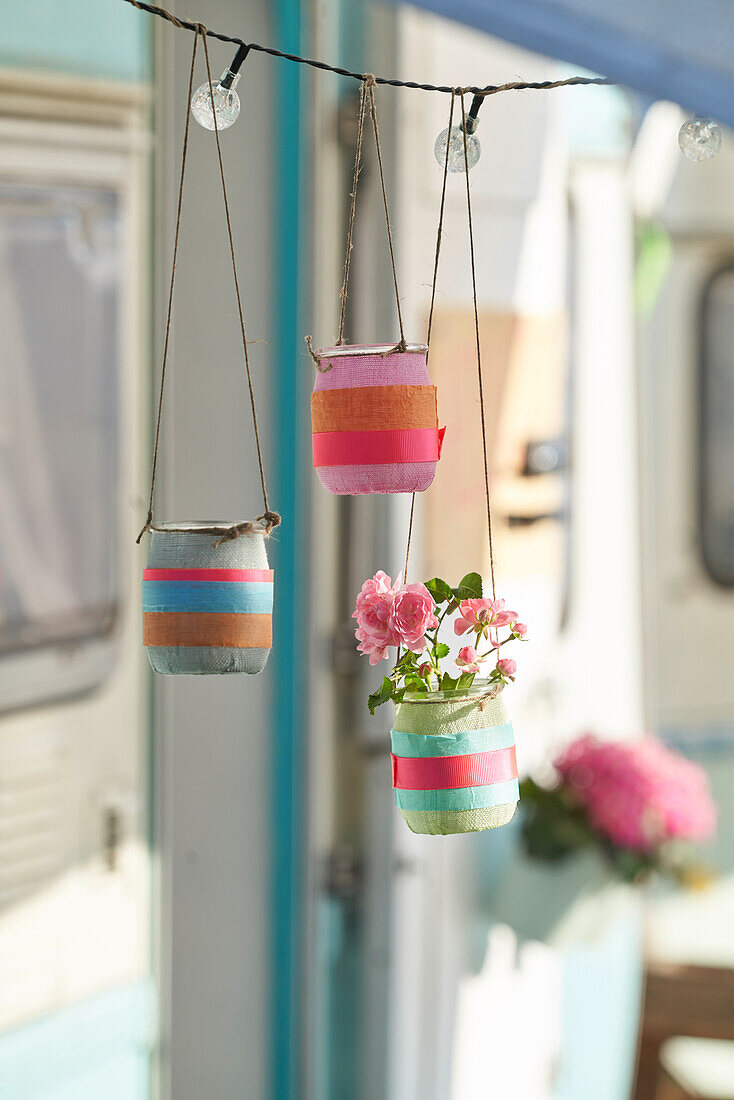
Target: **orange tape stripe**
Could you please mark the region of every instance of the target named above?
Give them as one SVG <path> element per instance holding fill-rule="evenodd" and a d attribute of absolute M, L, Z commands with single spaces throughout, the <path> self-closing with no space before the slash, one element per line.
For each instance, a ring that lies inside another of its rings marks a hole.
<path fill-rule="evenodd" d="M 438 424 L 436 390 L 433 386 L 390 385 L 386 386 L 346 388 L 314 392 L 311 397 L 312 429 L 314 433 L 337 431 L 357 431 L 436 428 Z"/>
<path fill-rule="evenodd" d="M 209 613 L 195 612 L 145 612 L 143 616 L 143 644 L 147 646 L 198 646 L 252 648 L 272 648 L 272 616 L 268 614 L 247 614 L 220 612 Z"/>

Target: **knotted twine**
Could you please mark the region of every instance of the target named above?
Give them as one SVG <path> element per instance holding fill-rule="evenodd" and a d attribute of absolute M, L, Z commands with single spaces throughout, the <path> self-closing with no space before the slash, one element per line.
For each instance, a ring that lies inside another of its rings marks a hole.
<path fill-rule="evenodd" d="M 346 343 L 344 333 L 351 263 L 358 183 L 361 172 L 361 161 L 365 118 L 368 98 L 375 144 L 388 243 L 400 336 L 399 342 L 384 353 L 405 352 L 407 348 L 403 322 L 392 230 L 384 171 L 375 97 L 376 79 L 373 74 L 364 74 L 360 87 L 358 122 L 350 206 L 344 267 L 343 280 L 339 295 L 341 302 L 339 332 L 336 346 L 342 346 Z M 305 336 L 308 350 L 318 370 L 323 373 L 331 369 L 331 363 L 324 366 L 312 348 L 312 336 Z"/>
<path fill-rule="evenodd" d="M 199 36 L 203 43 L 217 151 L 233 276 L 257 453 L 264 508 L 264 512 L 253 521 L 247 521 L 230 526 L 223 534 L 221 526 L 197 527 L 197 532 L 220 535 L 214 546 L 249 533 L 262 533 L 268 536 L 281 522 L 280 514 L 270 509 L 264 467 L 255 397 L 251 373 L 248 348 L 226 184 L 214 98 L 206 28 L 202 23 L 196 23 L 195 29 L 188 84 L 185 127 L 181 162 L 173 254 L 168 298 L 166 323 L 148 509 L 146 521 L 137 538 L 138 544 L 147 530 L 187 532 L 191 525 L 159 527 L 153 523 L 153 513 L 167 364 L 170 342 L 174 288 L 180 235 L 184 182 L 188 148 L 194 72 Z"/>

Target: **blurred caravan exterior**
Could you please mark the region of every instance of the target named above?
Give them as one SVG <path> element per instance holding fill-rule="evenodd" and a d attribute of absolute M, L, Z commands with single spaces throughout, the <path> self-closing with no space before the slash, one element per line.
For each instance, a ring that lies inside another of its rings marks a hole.
<path fill-rule="evenodd" d="M 720 799 L 719 841 L 707 855 L 724 876 L 704 901 L 697 895 L 642 899 L 627 888 L 613 888 L 591 861 L 561 870 L 538 868 L 521 855 L 517 826 L 473 837 L 424 838 L 392 825 L 389 765 L 380 752 L 389 719 L 372 719 L 352 701 L 366 674 L 349 655 L 350 630 L 337 634 L 334 664 L 316 666 L 314 696 L 333 700 L 331 744 L 319 704 L 320 738 L 312 740 L 311 838 L 327 883 L 315 923 L 325 937 L 315 957 L 332 959 L 329 991 L 313 976 L 332 1037 L 315 1050 L 316 1095 L 340 1077 L 347 1056 L 361 1068 L 363 1096 L 484 1097 L 490 1063 L 494 1092 L 542 1100 L 588 1097 L 589 1080 L 603 1081 L 605 1097 L 624 1100 L 633 1090 L 645 957 L 664 962 L 729 964 L 731 821 L 727 808 L 734 709 L 724 670 L 734 649 L 734 599 L 730 586 L 732 465 L 727 443 L 732 404 L 726 317 L 732 240 L 724 201 L 732 168 L 731 149 L 705 167 L 684 160 L 676 144 L 684 109 L 611 86 L 489 98 L 480 111 L 481 161 L 471 176 L 489 437 L 492 442 L 494 532 L 499 593 L 532 622 L 532 641 L 518 656 L 522 671 L 508 696 L 522 770 L 544 776 L 555 751 L 580 732 L 632 739 L 653 731 L 703 764 Z M 447 441 L 435 483 L 417 505 L 410 577 L 459 577 L 472 568 L 489 574 L 464 182 L 450 177 L 429 361 Z M 394 92 L 380 88 L 381 111 L 394 104 L 399 270 L 406 331 L 417 340 L 427 329 L 441 184 L 432 144 L 448 122 L 449 97 Z M 436 83 L 558 79 L 573 69 L 430 14 L 404 6 L 398 16 L 396 72 Z M 335 509 L 341 542 L 312 578 L 315 608 L 327 607 L 340 580 L 336 626 L 346 621 L 362 579 L 381 567 L 394 576 L 402 566 L 410 502 L 334 502 L 313 498 L 314 520 L 322 536 Z M 358 286 L 357 337 L 373 339 L 364 301 L 381 272 L 380 242 L 365 237 L 355 245 L 352 270 Z M 355 1045 L 346 1020 L 328 1006 L 352 1003 L 359 942 L 366 961 L 357 1011 L 365 1027 Z M 329 223 L 333 195 L 316 184 L 316 238 Z M 686 623 L 707 622 L 706 671 Z M 388 290 L 375 317 L 393 331 Z M 355 777 L 362 773 L 362 802 L 356 799 Z"/>
<path fill-rule="evenodd" d="M 308 405 L 313 369 L 302 336 L 330 345 L 336 332 L 355 135 L 356 83 L 251 53 L 239 84 L 243 113 L 222 144 L 272 501 L 285 520 L 271 546 L 276 579 L 275 650 L 262 677 L 151 678 L 140 642 L 139 582 L 145 552 L 134 545 L 145 511 L 192 37 L 116 0 L 38 0 L 34 21 L 20 4 L 8 11 L 0 44 L 0 907 L 0 1095 L 25 1100 L 198 1100 L 202 1095 L 259 1100 L 480 1100 L 490 1059 L 494 1094 L 532 1100 L 589 1100 L 589 1079 L 606 1081 L 604 1100 L 626 1100 L 633 1083 L 644 951 L 668 960 L 730 962 L 732 819 L 724 798 L 715 861 L 723 875 L 704 914 L 696 899 L 659 899 L 645 908 L 628 890 L 537 869 L 521 856 L 518 828 L 441 840 L 409 834 L 392 803 L 386 715 L 370 718 L 363 701 L 376 676 L 356 655 L 349 615 L 362 580 L 380 567 L 395 576 L 403 564 L 410 503 L 406 498 L 331 498 L 320 490 L 309 460 Z M 683 161 L 675 141 L 683 110 L 615 87 L 495 96 L 480 111 L 481 160 L 471 175 L 499 593 L 521 609 L 532 629 L 509 697 L 522 771 L 543 775 L 556 748 L 585 729 L 625 738 L 656 730 L 705 765 L 718 792 L 731 781 L 734 708 L 725 670 L 734 656 L 730 317 L 734 258 L 730 141 L 710 166 Z M 212 134 L 192 126 L 162 442 L 159 518 L 239 520 L 261 511 Z M 330 0 L 202 0 L 197 10 L 166 6 L 215 28 L 362 71 L 442 83 L 554 79 L 577 69 L 417 8 Z M 447 439 L 434 486 L 417 503 L 410 578 L 488 570 L 464 179 L 450 177 L 429 363 Z M 378 105 L 407 339 L 425 339 L 441 183 L 432 145 L 448 120 L 449 96 L 379 87 Z M 347 328 L 354 342 L 389 341 L 397 334 L 377 174 L 367 142 L 359 193 Z M 217 75 L 232 61 L 228 45 L 209 43 Z"/>
<path fill-rule="evenodd" d="M 45 3 L 49 23 L 38 28 L 25 6 L 3 13 L 5 28 L 0 45 L 0 310 L 2 321 L 0 388 L 0 528 L 0 1091 L 9 1096 L 139 1097 L 146 1094 L 155 1043 L 156 998 L 151 969 L 152 851 L 150 844 L 149 682 L 140 658 L 134 511 L 130 506 L 147 467 L 149 400 L 151 127 L 148 41 L 143 28 L 109 5 L 105 13 L 70 11 L 63 30 L 58 25 L 60 11 Z"/>

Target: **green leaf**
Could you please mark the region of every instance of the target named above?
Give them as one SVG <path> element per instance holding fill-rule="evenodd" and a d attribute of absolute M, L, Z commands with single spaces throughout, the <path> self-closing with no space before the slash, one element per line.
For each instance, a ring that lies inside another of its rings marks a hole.
<path fill-rule="evenodd" d="M 458 683 L 458 678 L 456 679 L 452 678 L 448 673 L 444 673 L 440 679 L 440 690 L 451 690 L 455 689 Z"/>
<path fill-rule="evenodd" d="M 461 585 L 454 589 L 453 588 L 453 593 L 457 601 L 479 598 L 476 594 L 476 589 L 471 586 Z"/>
<path fill-rule="evenodd" d="M 441 579 L 436 577 L 426 582 L 426 587 L 431 595 L 438 604 L 452 599 L 453 592 L 448 583 Z"/>
<path fill-rule="evenodd" d="M 376 708 L 388 700 L 386 700 L 381 698 L 379 693 L 373 693 L 368 696 L 368 707 L 371 715 L 374 716 Z"/>
<path fill-rule="evenodd" d="M 434 653 L 437 659 L 442 659 L 449 655 L 450 648 L 447 644 L 443 643 L 437 643 L 434 649 Z"/>
<path fill-rule="evenodd" d="M 471 686 L 475 678 L 475 673 L 468 673 L 464 672 L 458 677 L 457 686 L 460 689 L 464 689 Z"/>
<path fill-rule="evenodd" d="M 393 681 L 389 678 L 385 676 L 379 689 L 368 696 L 368 706 L 371 714 L 374 715 L 376 707 L 385 703 L 390 699 L 394 697 L 395 687 Z"/>
<path fill-rule="evenodd" d="M 464 590 L 471 590 L 473 595 L 462 598 L 481 598 L 483 593 L 482 582 L 481 576 L 475 572 L 470 572 L 463 577 L 460 582 L 458 588 Z"/>

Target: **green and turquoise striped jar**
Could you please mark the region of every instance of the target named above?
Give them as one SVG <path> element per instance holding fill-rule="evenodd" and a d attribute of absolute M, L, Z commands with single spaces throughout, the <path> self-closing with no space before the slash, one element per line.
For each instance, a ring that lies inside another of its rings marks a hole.
<path fill-rule="evenodd" d="M 391 732 L 395 802 L 409 827 L 414 833 L 447 835 L 492 829 L 508 823 L 514 814 L 519 797 L 518 778 L 513 731 L 501 695 L 503 685 L 479 682 L 467 690 L 421 694 L 406 693 L 403 702 L 396 705 L 395 727 Z"/>

